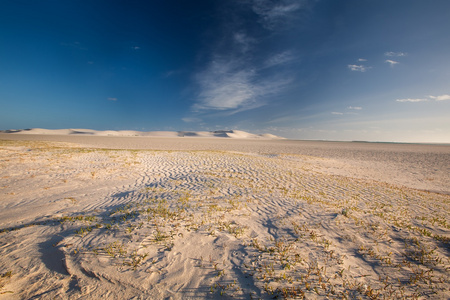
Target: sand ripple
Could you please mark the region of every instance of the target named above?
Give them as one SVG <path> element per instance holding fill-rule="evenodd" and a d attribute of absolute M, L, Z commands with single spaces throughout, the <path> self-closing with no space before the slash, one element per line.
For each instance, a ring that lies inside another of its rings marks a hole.
<path fill-rule="evenodd" d="M 54 299 L 102 298 L 175 299 L 227 297 L 241 299 L 269 299 L 276 297 L 317 299 L 352 298 L 372 299 L 449 298 L 450 195 L 428 192 L 395 183 L 377 180 L 367 171 L 364 176 L 346 176 L 336 171 L 342 165 L 330 158 L 307 156 L 296 153 L 270 153 L 226 151 L 190 151 L 114 150 L 77 148 L 72 145 L 37 142 L 4 142 L 0 149 L 1 166 L 0 255 L 0 297 L 15 299 L 33 298 Z"/>

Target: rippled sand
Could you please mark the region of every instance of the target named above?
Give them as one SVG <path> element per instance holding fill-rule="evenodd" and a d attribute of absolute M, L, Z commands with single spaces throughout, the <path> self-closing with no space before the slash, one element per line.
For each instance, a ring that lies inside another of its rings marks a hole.
<path fill-rule="evenodd" d="M 450 209 L 449 182 L 450 146 L 282 141 L 265 141 L 175 138 L 147 138 L 56 136 L 20 136 L 21 140 L 1 141 L 0 146 L 0 276 L 0 299 L 55 298 L 160 299 L 217 298 L 250 299 L 279 297 L 316 299 L 338 298 L 389 299 L 414 297 L 446 299 L 450 296 L 449 269 Z M 20 139 L 9 135 L 0 135 L 0 139 Z"/>

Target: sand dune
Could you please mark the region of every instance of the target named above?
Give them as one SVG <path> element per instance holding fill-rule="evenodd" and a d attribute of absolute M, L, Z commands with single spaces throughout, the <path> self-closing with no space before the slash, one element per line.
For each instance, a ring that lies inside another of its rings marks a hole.
<path fill-rule="evenodd" d="M 107 137 L 88 134 L 66 135 L 68 131 L 53 142 L 27 140 L 31 135 L 2 134 L 20 140 L 0 141 L 0 299 L 270 299 L 277 298 L 336 299 L 449 299 L 450 194 L 423 191 L 416 188 L 420 183 L 445 191 L 449 185 L 448 173 L 449 147 L 386 145 L 371 145 L 352 143 L 303 143 L 252 139 L 156 138 L 147 139 L 128 137 Z M 120 150 L 120 145 L 129 145 L 133 139 L 144 143 L 147 148 L 165 147 L 166 149 Z M 220 135 L 247 135 L 235 131 L 214 133 Z M 110 149 L 92 147 L 107 142 Z M 394 161 L 401 162 L 406 169 L 399 170 Z M 92 143 L 89 147 L 66 141 Z"/>
<path fill-rule="evenodd" d="M 30 129 L 8 130 L 0 131 L 0 133 L 23 134 L 52 135 L 81 135 L 104 136 L 124 136 L 122 137 L 131 136 L 156 137 L 205 137 L 212 138 L 216 137 L 242 139 L 282 139 L 284 138 L 269 134 L 252 134 L 244 131 L 234 130 L 206 131 L 180 131 L 176 132 L 170 131 L 152 131 L 148 132 L 124 130 L 118 131 L 106 130 L 108 131 L 100 131 L 88 129 L 59 129 L 55 130 L 36 128 Z"/>

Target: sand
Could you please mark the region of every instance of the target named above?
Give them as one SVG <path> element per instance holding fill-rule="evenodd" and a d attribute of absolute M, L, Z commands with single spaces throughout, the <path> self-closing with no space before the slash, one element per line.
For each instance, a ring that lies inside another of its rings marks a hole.
<path fill-rule="evenodd" d="M 368 299 L 448 299 L 450 295 L 449 268 L 450 217 L 450 146 L 296 141 L 246 136 L 171 137 L 167 133 L 156 136 L 109 136 L 60 132 L 56 134 L 0 133 L 0 299 L 255 299 L 290 298 L 325 299 L 357 298 Z"/>

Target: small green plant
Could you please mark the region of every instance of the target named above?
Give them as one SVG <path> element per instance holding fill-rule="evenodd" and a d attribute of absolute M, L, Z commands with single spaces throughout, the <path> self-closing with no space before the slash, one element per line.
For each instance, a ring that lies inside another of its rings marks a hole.
<path fill-rule="evenodd" d="M 12 276 L 12 271 L 8 271 L 0 275 L 0 294 L 11 293 L 13 293 L 10 291 L 1 291 L 3 288 L 7 283 Z"/>
<path fill-rule="evenodd" d="M 165 240 L 169 237 L 167 234 L 162 231 L 157 227 L 155 230 L 154 237 L 154 241 L 159 242 L 161 242 Z"/>
<path fill-rule="evenodd" d="M 136 270 L 139 265 L 147 258 L 148 254 L 148 253 L 138 255 L 136 250 L 131 255 L 131 260 L 126 262 L 124 262 L 124 264 L 129 266 L 134 270 Z"/>
<path fill-rule="evenodd" d="M 75 233 L 80 235 L 83 236 L 87 234 L 92 231 L 92 227 L 82 227 L 74 232 L 77 232 Z"/>
<path fill-rule="evenodd" d="M 349 217 L 350 209 L 348 208 L 343 208 L 341 212 L 342 215 L 346 217 Z"/>
<path fill-rule="evenodd" d="M 102 249 L 110 256 L 114 258 L 124 256 L 128 253 L 127 252 L 123 244 L 117 241 L 115 242 L 110 243 L 105 247 Z"/>

